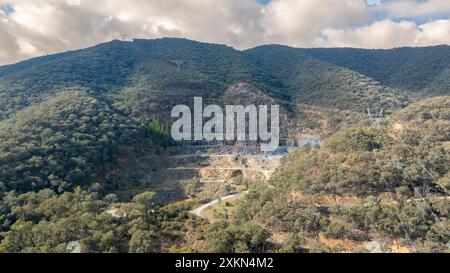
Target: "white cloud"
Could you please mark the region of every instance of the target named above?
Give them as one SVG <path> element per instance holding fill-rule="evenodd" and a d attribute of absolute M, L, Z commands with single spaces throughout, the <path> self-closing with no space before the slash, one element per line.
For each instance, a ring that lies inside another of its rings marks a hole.
<path fill-rule="evenodd" d="M 67 4 L 70 5 L 81 5 L 81 0 L 66 0 Z"/>
<path fill-rule="evenodd" d="M 429 23 L 421 25 L 416 25 L 416 23 L 411 21 L 405 21 L 397 22 L 388 19 L 376 22 L 368 26 L 359 27 L 354 29 L 341 29 L 327 28 L 322 31 L 322 36 L 314 42 L 316 46 L 333 47 L 350 47 L 373 48 L 388 48 L 406 46 L 426 46 L 444 44 L 450 44 L 450 20 L 439 20 Z"/>
<path fill-rule="evenodd" d="M 377 5 L 381 5 L 381 0 L 366 0 L 367 4 L 372 6 Z"/>
<path fill-rule="evenodd" d="M 344 46 L 378 48 L 386 48 L 410 45 L 424 45 L 449 43 L 449 32 L 448 15 L 444 21 L 431 19 L 425 24 L 419 25 L 404 16 L 429 16 L 449 12 L 450 1 L 446 0 L 413 1 L 409 0 L 381 1 L 381 5 L 369 6 L 365 0 L 274 0 L 263 5 L 256 0 L 100 0 L 93 1 L 79 0 L 0 0 L 0 64 L 9 63 L 39 55 L 80 48 L 115 39 L 134 38 L 181 37 L 210 42 L 227 44 L 242 49 L 265 43 L 281 43 L 301 47 L 324 46 Z M 377 19 L 374 14 L 381 11 L 391 16 L 384 19 Z M 1 11 L 1 7 L 6 4 L 14 8 L 12 12 Z M 401 22 L 393 22 L 390 18 L 403 18 Z"/>
<path fill-rule="evenodd" d="M 416 41 L 415 44 L 419 46 L 433 45 L 444 44 L 450 44 L 450 20 L 438 20 L 428 23 L 424 24 L 420 26 L 421 32 Z"/>
<path fill-rule="evenodd" d="M 370 10 L 365 1 L 337 0 L 304 0 L 300 1 L 296 0 L 273 0 L 264 10 L 263 22 L 266 29 L 265 38 L 270 42 L 286 43 L 291 45 L 300 46 L 310 46 L 311 42 L 320 32 L 324 28 L 329 26 L 344 27 L 349 27 L 353 25 L 369 22 L 372 17 Z"/>
<path fill-rule="evenodd" d="M 99 0 L 95 1 L 67 0 L 0 0 L 0 5 L 8 3 L 14 6 L 15 11 L 8 16 L 1 14 L 2 18 L 9 21 L 1 26 L 2 30 L 7 34 L 0 36 L 0 48 L 10 57 L 0 57 L 0 64 L 31 57 L 27 54 L 32 52 L 31 47 L 37 54 L 45 54 L 63 50 L 81 48 L 114 39 L 131 38 L 153 38 L 166 36 L 179 37 L 184 37 L 217 43 L 224 43 L 241 47 L 248 47 L 256 45 L 263 41 L 260 34 L 264 32 L 259 22 L 261 18 L 262 6 L 255 1 L 229 0 L 178 0 L 164 1 L 154 0 L 150 1 L 142 0 Z M 20 50 L 19 39 L 23 46 L 24 50 Z M 17 46 L 6 46 L 11 43 Z"/>
<path fill-rule="evenodd" d="M 382 20 L 367 26 L 360 27 L 355 29 L 342 29 L 328 28 L 323 30 L 322 33 L 323 37 L 317 39 L 315 43 L 319 46 L 334 47 L 351 47 L 374 48 L 386 48 L 402 46 L 411 46 L 419 34 L 420 32 L 415 23 L 404 21 L 397 23 L 390 20 Z"/>
<path fill-rule="evenodd" d="M 386 12 L 390 18 L 417 18 L 424 17 L 441 15 L 445 15 L 449 16 L 450 12 L 450 0 L 384 0 L 385 4 L 378 7 L 379 10 Z"/>

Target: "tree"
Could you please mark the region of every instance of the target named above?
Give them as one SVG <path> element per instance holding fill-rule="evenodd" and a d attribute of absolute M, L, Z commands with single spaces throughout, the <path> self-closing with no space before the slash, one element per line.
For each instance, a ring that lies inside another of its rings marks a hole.
<path fill-rule="evenodd" d="M 145 192 L 138 195 L 137 195 L 133 198 L 133 202 L 134 202 L 141 205 L 147 210 L 154 208 L 155 197 L 155 193 L 153 192 Z"/>
<path fill-rule="evenodd" d="M 155 249 L 154 248 L 154 241 L 152 237 L 152 232 L 144 230 L 135 230 L 132 234 L 129 245 L 129 252 L 132 253 L 147 253 L 157 250 Z"/>

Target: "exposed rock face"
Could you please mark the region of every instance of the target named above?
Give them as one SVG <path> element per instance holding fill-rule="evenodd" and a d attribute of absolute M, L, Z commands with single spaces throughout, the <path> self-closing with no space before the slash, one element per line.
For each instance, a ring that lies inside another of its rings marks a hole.
<path fill-rule="evenodd" d="M 281 156 L 267 156 L 259 154 L 255 155 L 251 154 L 230 154 L 228 150 L 231 146 L 223 146 L 223 151 L 216 150 L 217 153 L 210 154 L 193 152 L 189 149 L 188 154 L 165 155 L 149 157 L 141 160 L 142 164 L 141 168 L 147 175 L 143 176 L 141 180 L 142 184 L 149 184 L 153 185 L 160 196 L 163 196 L 162 200 L 183 199 L 187 198 L 183 189 L 187 186 L 192 189 L 191 183 L 197 183 L 195 196 L 200 198 L 207 199 L 214 197 L 223 193 L 226 188 L 228 192 L 241 191 L 243 186 L 248 182 L 255 183 L 260 183 L 268 180 L 271 175 L 275 172 L 280 162 Z M 156 161 L 160 165 L 165 165 L 155 170 L 148 170 L 144 167 L 150 165 Z M 240 185 L 239 191 L 234 187 Z M 245 184 L 240 184 L 245 180 Z M 193 196 L 191 192 L 188 196 Z"/>
<path fill-rule="evenodd" d="M 279 162 L 279 157 L 266 157 L 258 155 L 230 155 L 216 156 L 218 155 L 209 157 L 205 156 L 200 158 L 197 165 L 191 161 L 187 164 L 183 164 L 184 161 L 178 161 L 182 163 L 177 166 L 165 169 L 159 178 L 165 177 L 161 180 L 179 180 L 197 178 L 203 182 L 225 182 L 236 177 L 241 176 L 245 179 L 252 181 L 263 181 L 268 179 L 278 166 Z"/>
<path fill-rule="evenodd" d="M 201 182 L 202 181 L 215 181 L 224 182 L 228 180 L 241 174 L 242 174 L 242 171 L 238 169 L 233 169 L 223 168 L 225 169 L 217 168 L 200 168 L 198 172 L 199 177 Z"/>
<path fill-rule="evenodd" d="M 224 101 L 226 104 L 241 105 L 249 105 L 253 104 L 258 105 L 267 105 L 278 104 L 274 99 L 270 97 L 265 94 L 260 90 L 253 86 L 249 84 L 244 82 L 240 82 L 229 87 L 225 92 L 223 96 Z"/>

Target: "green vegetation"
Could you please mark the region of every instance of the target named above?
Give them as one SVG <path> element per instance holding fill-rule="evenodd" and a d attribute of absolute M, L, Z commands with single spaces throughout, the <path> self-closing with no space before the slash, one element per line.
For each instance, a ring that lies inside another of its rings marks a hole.
<path fill-rule="evenodd" d="M 360 244 L 373 239 L 372 234 L 378 234 L 376 238 L 392 242 L 399 239 L 413 251 L 446 251 L 449 240 L 450 223 L 448 216 L 450 205 L 448 193 L 448 178 L 450 171 L 450 158 L 447 144 L 450 139 L 450 106 L 450 97 L 436 97 L 408 107 L 385 120 L 385 125 L 377 128 L 365 127 L 345 129 L 332 137 L 319 149 L 302 148 L 285 158 L 282 168 L 270 181 L 276 188 L 261 187 L 252 191 L 238 208 L 236 219 L 260 223 L 273 231 L 284 232 L 302 238 L 316 238 L 324 236 L 336 239 L 348 239 Z M 316 245 L 304 242 L 302 246 L 313 251 L 319 251 Z M 318 196 L 317 200 L 313 200 L 312 196 Z"/>
<path fill-rule="evenodd" d="M 231 199 L 232 200 L 228 199 L 225 201 L 221 201 L 214 205 L 205 209 L 203 212 L 203 217 L 211 222 L 215 222 L 222 219 L 226 220 L 230 219 L 231 216 L 235 214 L 236 207 L 234 203 L 236 201 Z"/>
<path fill-rule="evenodd" d="M 77 91 L 61 93 L 46 101 L 23 110 L 13 117 L 0 123 L 0 182 L 9 190 L 16 190 L 20 192 L 50 188 L 60 192 L 71 189 L 78 185 L 87 185 L 92 182 L 101 179 L 109 167 L 114 165 L 120 153 L 120 145 L 129 144 L 135 141 L 138 136 L 138 130 L 129 119 L 117 113 L 104 103 L 82 91 Z"/>
<path fill-rule="evenodd" d="M 145 136 L 150 138 L 155 144 L 161 147 L 166 148 L 170 146 L 172 146 L 176 144 L 173 140 L 171 136 L 170 129 L 170 124 L 166 122 L 167 123 L 164 123 L 158 119 L 155 119 L 151 120 L 147 123 L 141 126 L 143 126 L 145 130 Z"/>
<path fill-rule="evenodd" d="M 359 247 L 370 240 L 383 240 L 387 245 L 404 244 L 412 251 L 445 251 L 449 242 L 448 193 L 450 186 L 450 126 L 449 53 L 450 47 L 408 48 L 390 50 L 324 49 L 298 49 L 272 45 L 239 51 L 229 47 L 178 39 L 114 41 L 86 49 L 38 58 L 0 68 L 0 252 L 66 252 L 67 242 L 78 241 L 85 252 L 190 252 L 198 251 L 235 252 L 365 251 Z M 242 181 L 241 186 L 251 190 L 243 199 L 224 204 L 213 216 L 215 224 L 191 216 L 188 212 L 198 200 L 200 195 L 230 191 L 230 185 L 204 185 L 197 180 L 165 189 L 157 188 L 159 170 L 165 163 L 157 155 L 176 151 L 169 134 L 170 112 L 175 104 L 192 104 L 192 96 L 203 96 L 205 103 L 220 103 L 241 95 L 234 88 L 243 82 L 250 99 L 280 102 L 288 120 L 285 131 L 308 135 L 332 136 L 319 148 L 304 147 L 285 158 L 281 168 L 271 180 L 272 187 Z M 378 112 L 382 107 L 388 116 L 380 121 L 380 127 L 373 127 L 363 118 L 367 108 Z M 168 203 L 178 190 L 194 200 Z M 424 95 L 432 98 L 406 106 Z M 340 244 L 330 243 L 325 240 L 339 240 Z M 176 60 L 183 60 L 178 70 Z M 271 237 L 275 236 L 279 242 L 274 244 Z"/>
<path fill-rule="evenodd" d="M 440 46 L 416 48 L 398 48 L 390 50 L 377 50 L 355 49 L 346 48 L 344 49 L 311 49 L 305 50 L 311 55 L 324 61 L 332 63 L 339 66 L 345 67 L 362 74 L 370 77 L 383 84 L 383 85 L 408 91 L 413 94 L 417 92 L 424 92 L 431 96 L 442 95 L 448 95 L 450 91 L 450 86 L 448 83 L 448 75 L 450 67 L 448 60 L 450 53 L 450 47 L 444 45 Z"/>
<path fill-rule="evenodd" d="M 265 251 L 266 243 L 269 233 L 261 227 L 252 223 L 248 223 L 243 226 L 239 226 L 231 225 L 225 222 L 219 222 L 214 224 L 213 224 L 206 230 L 204 235 L 209 252 L 218 253 L 260 253 Z"/>
<path fill-rule="evenodd" d="M 365 75 L 337 65 L 332 63 L 323 61 L 309 54 L 308 51 L 282 46 L 263 46 L 246 51 L 250 58 L 269 73 L 273 73 L 276 78 L 283 82 L 283 90 L 288 93 L 290 97 L 299 102 L 318 106 L 363 112 L 369 107 L 378 109 L 383 108 L 389 111 L 403 106 L 408 103 L 408 99 L 403 93 L 401 89 L 392 89 L 382 85 L 377 81 Z"/>
<path fill-rule="evenodd" d="M 156 203 L 154 199 L 154 193 L 146 192 L 136 196 L 131 203 L 119 203 L 113 194 L 103 196 L 93 189 L 83 190 L 77 188 L 72 192 L 66 192 L 60 195 L 49 189 L 20 195 L 13 192 L 6 193 L 1 200 L 0 205 L 1 216 L 0 221 L 0 235 L 2 239 L 0 245 L 0 252 L 68 252 L 67 243 L 74 241 L 80 243 L 82 252 L 166 252 L 170 251 L 167 245 L 176 245 L 182 242 L 184 233 L 193 226 L 197 225 L 195 220 L 190 220 L 186 210 L 186 204 L 177 204 L 162 206 Z"/>
<path fill-rule="evenodd" d="M 81 88 L 98 97 L 106 98 L 119 109 L 138 115 L 144 115 L 149 112 L 159 114 L 173 103 L 187 102 L 186 96 L 201 95 L 205 98 L 219 98 L 230 85 L 239 82 L 248 82 L 273 97 L 288 101 L 295 99 L 302 103 L 348 110 L 364 111 L 366 107 L 394 109 L 404 106 L 410 100 L 406 95 L 416 97 L 425 93 L 429 96 L 448 94 L 449 46 L 412 49 L 398 49 L 387 51 L 379 51 L 348 49 L 298 49 L 280 46 L 264 46 L 241 52 L 225 46 L 201 43 L 180 39 L 160 39 L 156 40 L 135 40 L 131 42 L 114 41 L 86 49 L 33 59 L 21 63 L 0 68 L 0 120 L 13 116 L 23 108 L 43 101 L 62 90 Z M 175 60 L 182 60 L 181 70 L 177 71 Z"/>

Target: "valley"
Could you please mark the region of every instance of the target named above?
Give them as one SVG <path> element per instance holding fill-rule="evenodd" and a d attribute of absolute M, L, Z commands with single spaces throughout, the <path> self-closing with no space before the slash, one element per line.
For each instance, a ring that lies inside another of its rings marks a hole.
<path fill-rule="evenodd" d="M 450 46 L 382 50 L 338 49 L 306 49 L 275 45 L 268 45 L 240 51 L 230 47 L 181 39 L 164 38 L 152 40 L 113 41 L 88 48 L 29 60 L 0 68 L 0 252 L 70 252 L 67 246 L 79 245 L 81 252 L 217 252 L 221 253 L 304 252 L 447 252 L 450 239 L 449 203 L 450 177 L 450 85 L 444 79 L 450 68 Z M 224 109 L 225 105 L 279 105 L 280 147 L 274 151 L 262 152 L 259 141 L 175 141 L 171 135 L 171 109 L 181 104 L 193 109 L 194 97 L 201 97 L 205 105 L 216 105 Z M 183 65 L 172 62 L 183 55 Z"/>
<path fill-rule="evenodd" d="M 201 209 L 196 209 L 194 214 L 199 215 L 198 211 L 201 211 L 220 200 L 225 200 L 231 198 L 236 198 L 246 192 L 251 184 L 266 184 L 281 162 L 281 158 L 287 154 L 288 150 L 295 150 L 295 147 L 285 148 L 281 148 L 282 152 L 280 152 L 275 155 L 271 154 L 257 153 L 259 146 L 244 146 L 238 147 L 219 145 L 199 145 L 195 146 L 186 146 L 181 148 L 177 148 L 178 151 L 183 150 L 182 154 L 169 155 L 165 156 L 156 156 L 144 159 L 166 162 L 165 165 L 160 167 L 149 176 L 152 177 L 142 183 L 151 185 L 158 191 L 169 191 L 182 188 L 183 192 L 179 192 L 178 200 L 187 197 L 197 199 L 201 202 L 212 200 L 210 203 L 201 206 Z"/>

